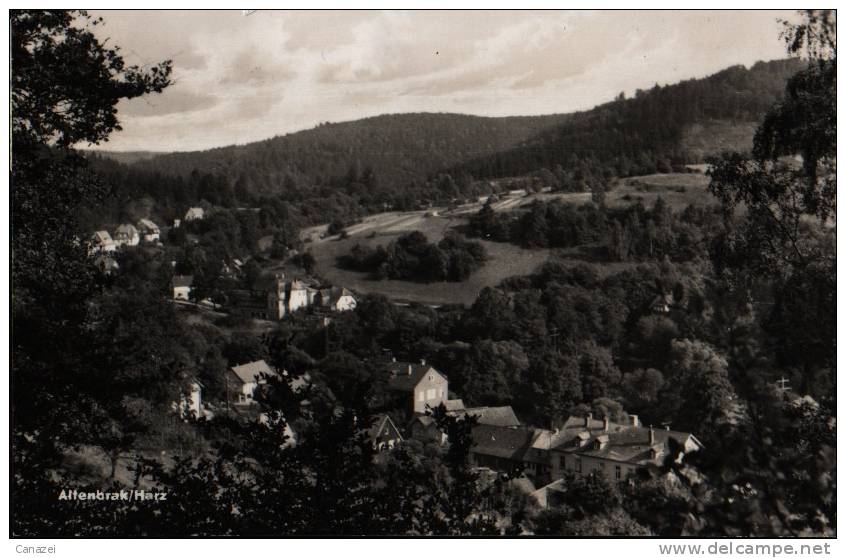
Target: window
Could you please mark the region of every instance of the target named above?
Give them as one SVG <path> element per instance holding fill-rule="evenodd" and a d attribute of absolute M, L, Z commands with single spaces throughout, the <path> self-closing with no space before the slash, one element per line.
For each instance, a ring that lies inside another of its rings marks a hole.
<path fill-rule="evenodd" d="M 436 390 L 433 388 L 427 390 L 426 399 L 435 399 L 436 397 Z"/>
<path fill-rule="evenodd" d="M 622 477 L 621 466 L 617 465 L 615 467 L 615 479 L 620 480 Z"/>
<path fill-rule="evenodd" d="M 582 471 L 582 467 L 581 458 L 579 457 L 575 457 L 575 471 L 579 473 L 583 472 Z"/>
<path fill-rule="evenodd" d="M 424 391 L 420 390 L 422 391 L 418 392 L 418 401 L 422 401 L 421 402 L 425 400 L 425 395 Z"/>

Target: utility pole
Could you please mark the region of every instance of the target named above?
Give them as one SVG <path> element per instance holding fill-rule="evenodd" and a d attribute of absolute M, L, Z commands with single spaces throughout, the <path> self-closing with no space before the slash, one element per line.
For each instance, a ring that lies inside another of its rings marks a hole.
<path fill-rule="evenodd" d="M 557 340 L 560 333 L 557 327 L 553 325 L 549 330 L 547 337 L 551 339 L 554 351 L 558 354 L 558 344 Z"/>
<path fill-rule="evenodd" d="M 786 384 L 790 384 L 790 380 L 785 378 L 784 378 L 783 374 L 780 379 L 775 382 L 778 386 L 779 392 L 784 393 L 793 389 Z"/>

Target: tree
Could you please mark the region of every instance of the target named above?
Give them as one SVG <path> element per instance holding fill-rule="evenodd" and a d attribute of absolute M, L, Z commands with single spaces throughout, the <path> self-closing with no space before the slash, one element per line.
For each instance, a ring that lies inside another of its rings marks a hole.
<path fill-rule="evenodd" d="M 622 383 L 622 391 L 628 407 L 639 411 L 652 408 L 658 401 L 659 394 L 665 385 L 665 380 L 663 374 L 658 370 L 651 368 L 644 369 L 637 369 L 630 373 L 624 375 Z"/>
<path fill-rule="evenodd" d="M 717 430 L 718 426 L 729 420 L 732 413 L 739 413 L 738 400 L 728 375 L 728 362 L 710 346 L 703 342 L 684 339 L 672 341 L 671 360 L 667 370 L 671 371 L 667 379 L 667 389 L 665 401 L 668 406 L 668 416 L 677 430 L 693 432 L 706 439 Z"/>
<path fill-rule="evenodd" d="M 114 391 L 104 399 L 91 375 L 94 359 L 91 349 L 97 323 L 90 321 L 91 299 L 100 288 L 86 254 L 89 234 L 79 222 L 80 208 L 101 199 L 106 192 L 89 171 L 87 161 L 71 148 L 80 141 L 95 143 L 107 140 L 110 133 L 119 128 L 115 107 L 118 101 L 161 90 L 169 84 L 170 64 L 166 61 L 147 70 L 125 64 L 115 48 L 108 49 L 94 37 L 90 27 L 101 24 L 83 12 L 53 11 L 14 11 L 10 13 L 12 67 L 12 165 L 11 182 L 12 208 L 13 358 L 12 366 L 15 478 L 16 491 L 26 486 L 53 492 L 51 470 L 59 465 L 63 448 L 91 434 L 100 417 L 91 410 L 107 406 L 116 399 Z M 17 506 L 13 526 L 37 524 L 39 520 L 29 515 L 44 510 Z M 44 460 L 36 465 L 32 459 L 33 452 Z"/>
<path fill-rule="evenodd" d="M 112 131 L 121 129 L 117 119 L 115 107 L 119 101 L 161 91 L 170 84 L 171 61 L 165 61 L 151 66 L 146 71 L 137 66 L 127 66 L 119 54 L 119 47 L 107 48 L 92 33 L 93 27 L 103 24 L 103 18 L 93 18 L 84 11 L 13 10 L 10 15 L 12 61 L 14 70 L 11 77 L 13 141 L 17 149 L 26 144 L 55 145 L 64 149 L 82 141 L 96 144 L 107 140 Z"/>
<path fill-rule="evenodd" d="M 572 407 L 583 400 L 581 381 L 576 359 L 547 350 L 533 360 L 525 378 L 514 389 L 517 394 L 517 401 L 520 409 L 544 424 L 548 421 L 554 423 L 565 418 Z"/>
<path fill-rule="evenodd" d="M 610 395 L 617 391 L 621 378 L 621 373 L 614 363 L 611 352 L 606 348 L 598 345 L 592 341 L 588 341 L 578 346 L 577 355 L 584 400 L 590 401 Z"/>
<path fill-rule="evenodd" d="M 831 11 L 805 12 L 805 21 L 797 25 L 785 24 L 784 36 L 790 54 L 799 54 L 804 48 L 810 60 L 809 66 L 788 80 L 784 100 L 769 111 L 756 132 L 752 160 L 733 153 L 713 162 L 710 188 L 720 199 L 728 215 L 742 203 L 747 214 L 738 227 L 719 244 L 714 257 L 719 269 L 730 276 L 745 272 L 773 276 L 788 275 L 794 268 L 803 268 L 814 262 L 831 262 L 835 256 L 807 237 L 805 219 L 810 216 L 821 226 L 826 226 L 835 213 L 836 171 L 836 36 L 834 15 Z M 782 157 L 801 155 L 801 169 L 795 169 L 783 163 Z"/>

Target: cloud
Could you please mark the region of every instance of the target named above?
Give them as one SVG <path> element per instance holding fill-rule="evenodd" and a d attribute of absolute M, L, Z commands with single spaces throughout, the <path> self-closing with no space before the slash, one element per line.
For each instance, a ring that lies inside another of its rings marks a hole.
<path fill-rule="evenodd" d="M 163 116 L 178 113 L 187 113 L 209 109 L 219 104 L 221 100 L 217 97 L 210 94 L 192 91 L 178 82 L 158 94 L 153 94 L 121 102 L 118 107 L 118 111 L 121 116 L 126 115 L 136 117 Z"/>
<path fill-rule="evenodd" d="M 270 80 L 283 81 L 292 79 L 295 75 L 293 69 L 287 65 L 276 60 L 272 57 L 263 55 L 257 49 L 249 48 L 241 51 L 226 64 L 218 83 L 225 85 L 237 84 L 242 85 L 261 85 L 266 83 Z"/>
<path fill-rule="evenodd" d="M 617 93 L 707 75 L 730 65 L 784 57 L 784 48 L 778 38 L 777 17 L 791 17 L 791 13 L 755 11 L 272 11 L 260 10 L 245 18 L 240 11 L 133 11 L 98 12 L 107 22 L 98 32 L 120 46 L 128 64 L 151 64 L 164 59 L 174 59 L 174 84 L 163 93 L 119 104 L 123 130 L 112 135 L 110 149 L 199 149 L 258 140 L 312 126 L 320 122 L 348 120 L 384 113 L 419 111 L 462 112 L 491 116 L 556 113 L 583 110 L 612 99 Z"/>

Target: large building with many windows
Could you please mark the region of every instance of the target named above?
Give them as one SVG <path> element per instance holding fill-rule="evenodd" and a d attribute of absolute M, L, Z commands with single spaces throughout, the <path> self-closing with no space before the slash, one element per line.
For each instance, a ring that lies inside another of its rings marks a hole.
<path fill-rule="evenodd" d="M 578 474 L 600 473 L 610 480 L 623 480 L 638 468 L 659 463 L 677 447 L 686 453 L 703 449 L 701 442 L 693 434 L 642 426 L 636 415 L 631 415 L 627 424 L 612 423 L 608 418 L 597 420 L 589 415 L 585 417 L 570 417 L 563 427 L 553 436 L 549 451 L 551 476 L 553 480 L 560 478 L 568 471 Z"/>

